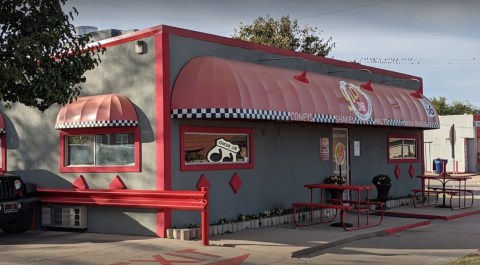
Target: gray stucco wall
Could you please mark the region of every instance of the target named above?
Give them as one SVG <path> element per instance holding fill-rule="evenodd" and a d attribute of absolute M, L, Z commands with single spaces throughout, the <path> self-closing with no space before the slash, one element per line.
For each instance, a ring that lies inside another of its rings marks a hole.
<path fill-rule="evenodd" d="M 59 173 L 59 131 L 54 129 L 57 114 L 62 106 L 55 105 L 43 113 L 34 109 L 15 103 L 11 109 L 2 109 L 7 123 L 7 170 L 21 175 L 25 180 L 36 183 L 41 187 L 70 188 L 72 183 L 79 175 L 83 175 L 91 188 L 108 189 L 109 182 L 118 174 L 130 189 L 156 189 L 156 160 L 154 131 L 155 121 L 154 94 L 155 90 L 154 73 L 154 47 L 153 38 L 144 39 L 148 47 L 148 53 L 140 55 L 135 53 L 134 41 L 113 47 L 109 47 L 102 57 L 102 63 L 93 70 L 86 73 L 87 82 L 82 85 L 82 91 L 80 96 L 85 96 L 114 93 L 123 95 L 130 99 L 136 108 L 141 134 L 141 172 L 97 173 Z M 155 235 L 156 229 L 156 217 L 153 211 L 96 207 L 88 207 L 88 230 L 94 232 L 104 232 L 149 235 Z"/>
<path fill-rule="evenodd" d="M 309 193 L 304 184 L 321 182 L 333 173 L 333 161 L 320 161 L 320 138 L 325 137 L 330 138 L 330 150 L 333 150 L 332 143 L 332 128 L 347 128 L 349 132 L 351 183 L 359 185 L 371 185 L 372 176 L 382 173 L 391 176 L 393 184 L 391 191 L 391 196 L 404 196 L 409 194 L 412 187 L 420 185 L 420 181 L 416 177 L 411 178 L 408 172 L 411 163 L 387 164 L 387 133 L 407 133 L 402 129 L 360 126 L 354 127 L 348 127 L 303 123 L 287 123 L 191 120 L 173 120 L 172 147 L 172 189 L 196 189 L 195 185 L 201 174 L 205 175 L 210 183 L 210 219 L 211 223 L 223 218 L 236 218 L 239 213 L 248 214 L 253 214 L 276 208 L 290 208 L 292 202 L 309 200 Z M 180 137 L 179 125 L 190 125 L 212 127 L 250 128 L 254 130 L 253 140 L 254 144 L 254 169 L 215 170 L 209 171 L 180 171 L 179 147 Z M 180 226 L 190 223 L 199 222 L 200 218 L 199 214 L 174 212 L 174 226 Z M 229 185 L 229 181 L 234 173 L 238 174 L 242 181 L 241 189 L 235 194 Z M 353 141 L 361 141 L 361 156 L 353 156 Z M 397 179 L 393 173 L 397 164 L 401 167 L 401 176 Z M 417 175 L 421 172 L 421 164 L 414 164 Z M 377 193 L 373 192 L 370 197 L 374 199 Z"/>
<path fill-rule="evenodd" d="M 172 189 L 196 189 L 195 185 L 199 177 L 204 174 L 210 182 L 210 223 L 223 218 L 236 218 L 239 213 L 252 214 L 279 207 L 290 208 L 292 202 L 309 199 L 308 190 L 303 187 L 304 184 L 322 182 L 325 178 L 333 173 L 333 161 L 320 161 L 319 152 L 319 142 L 321 137 L 328 137 L 332 145 L 332 125 L 324 124 L 263 122 L 195 120 L 172 120 Z M 254 149 L 255 165 L 253 169 L 199 171 L 180 171 L 180 133 L 178 128 L 182 125 L 250 128 L 254 129 Z M 371 185 L 371 179 L 374 175 L 382 173 L 390 175 L 393 181 L 391 196 L 403 196 L 409 194 L 411 187 L 421 184 L 415 177 L 411 178 L 408 172 L 410 164 L 398 164 L 401 170 L 399 180 L 393 174 L 396 164 L 387 164 L 387 133 L 418 133 L 422 130 L 380 127 L 358 126 L 334 126 L 338 128 L 349 128 L 350 146 L 353 146 L 353 141 L 361 141 L 361 155 L 353 158 L 353 148 L 350 149 L 352 183 Z M 262 58 L 278 57 L 264 52 L 244 49 L 170 35 L 170 52 L 171 62 L 170 67 L 171 87 L 173 88 L 176 77 L 186 63 L 193 58 L 199 56 L 213 56 L 257 63 Z M 173 225 L 178 226 L 201 221 L 199 213 L 174 212 Z M 303 61 L 288 60 L 278 61 L 272 64 L 281 67 L 290 67 L 296 69 L 304 69 Z M 242 179 L 242 187 L 236 195 L 229 186 L 229 182 L 235 171 Z M 333 66 L 309 63 L 309 71 L 324 73 Z M 364 78 L 363 73 L 352 72 L 348 77 L 353 78 Z M 421 163 L 414 164 L 416 175 L 421 173 Z M 418 84 L 408 84 L 412 90 L 417 88 Z M 370 197 L 376 197 L 375 191 Z"/>

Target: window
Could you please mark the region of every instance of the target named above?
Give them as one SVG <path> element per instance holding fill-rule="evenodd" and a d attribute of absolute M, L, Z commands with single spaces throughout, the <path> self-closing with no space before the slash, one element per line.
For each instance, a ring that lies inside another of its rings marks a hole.
<path fill-rule="evenodd" d="M 226 128 L 203 127 L 181 126 L 181 170 L 185 171 L 192 170 L 236 169 L 241 168 L 253 168 L 252 129 Z"/>
<path fill-rule="evenodd" d="M 91 129 L 83 129 L 67 130 L 61 131 L 61 147 L 63 151 L 61 157 L 63 161 L 61 163 L 61 172 L 125 172 L 140 171 L 138 127 L 128 128 L 113 128 Z"/>
<path fill-rule="evenodd" d="M 418 137 L 415 135 L 388 135 L 388 163 L 405 162 L 419 162 L 418 149 Z"/>

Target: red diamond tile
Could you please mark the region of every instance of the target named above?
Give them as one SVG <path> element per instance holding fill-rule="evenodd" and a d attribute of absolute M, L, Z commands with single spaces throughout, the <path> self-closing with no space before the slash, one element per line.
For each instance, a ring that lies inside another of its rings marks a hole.
<path fill-rule="evenodd" d="M 233 191 L 236 193 L 238 192 L 242 184 L 242 182 L 238 174 L 235 172 L 232 177 L 229 183 Z"/>
<path fill-rule="evenodd" d="M 73 188 L 80 189 L 89 189 L 89 188 L 88 184 L 83 176 L 84 175 L 80 175 L 72 184 Z"/>
<path fill-rule="evenodd" d="M 411 163 L 409 170 L 410 177 L 411 177 L 412 179 L 415 174 L 415 169 Z"/>
<path fill-rule="evenodd" d="M 196 188 L 199 190 L 201 190 L 202 187 L 207 187 L 207 189 L 210 185 L 210 184 L 207 178 L 202 174 L 198 180 L 196 184 Z"/>
<path fill-rule="evenodd" d="M 394 172 L 395 175 L 397 179 L 399 179 L 401 172 L 399 165 L 396 165 Z"/>
<path fill-rule="evenodd" d="M 123 181 L 118 174 L 111 182 L 109 185 L 109 189 L 126 189 L 127 187 Z"/>

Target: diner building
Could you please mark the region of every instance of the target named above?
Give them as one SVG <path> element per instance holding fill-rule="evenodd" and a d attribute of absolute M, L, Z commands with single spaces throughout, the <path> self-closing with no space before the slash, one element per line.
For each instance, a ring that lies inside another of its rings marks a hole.
<path fill-rule="evenodd" d="M 44 188 L 80 189 L 195 190 L 209 186 L 210 223 L 225 218 L 235 218 L 240 214 L 253 214 L 276 208 L 290 208 L 292 202 L 310 199 L 304 184 L 321 182 L 333 174 L 344 176 L 349 184 L 371 185 L 372 176 L 387 173 L 392 179 L 391 196 L 406 196 L 413 187 L 420 187 L 421 183 L 415 176 L 424 173 L 424 131 L 440 127 L 438 116 L 428 99 L 424 96 L 420 77 L 333 59 L 321 57 L 173 27 L 162 25 L 142 30 L 125 32 L 114 30 L 105 30 L 94 34 L 106 51 L 101 57 L 101 64 L 86 74 L 86 82 L 77 101 L 64 106 L 54 105 L 43 113 L 16 103 L 11 109 L 2 109 L 2 167 Z M 165 236 L 165 228 L 201 222 L 197 212 L 144 209 L 118 205 L 114 207 L 87 206 L 85 228 L 92 232 Z"/>

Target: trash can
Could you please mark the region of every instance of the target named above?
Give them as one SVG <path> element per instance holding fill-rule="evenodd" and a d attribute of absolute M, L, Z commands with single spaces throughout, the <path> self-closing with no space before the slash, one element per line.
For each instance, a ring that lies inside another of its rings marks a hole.
<path fill-rule="evenodd" d="M 446 167 L 446 165 L 448 161 L 447 159 L 443 159 L 437 158 L 438 159 L 434 159 L 433 164 L 433 168 L 437 174 L 444 172 L 444 164 Z"/>

